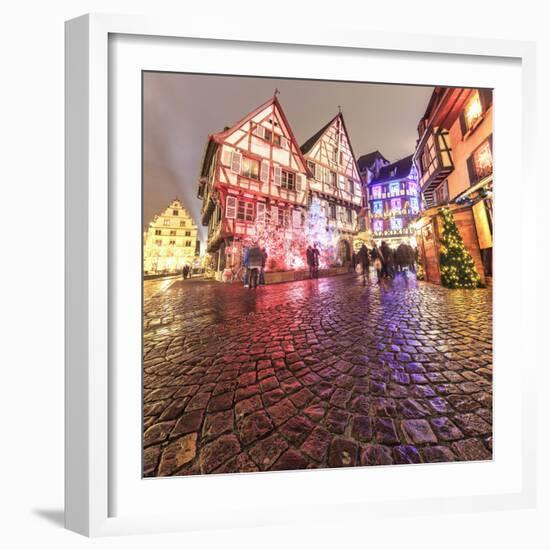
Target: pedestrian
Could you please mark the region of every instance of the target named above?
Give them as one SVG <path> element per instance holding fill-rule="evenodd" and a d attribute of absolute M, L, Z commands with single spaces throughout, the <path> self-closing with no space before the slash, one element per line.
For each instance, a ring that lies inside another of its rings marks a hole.
<path fill-rule="evenodd" d="M 262 267 L 263 257 L 262 251 L 259 246 L 253 245 L 248 252 L 248 259 L 249 281 L 249 287 L 255 289 L 256 289 L 258 285 L 259 273 Z"/>
<path fill-rule="evenodd" d="M 188 277 L 190 269 L 188 265 L 186 264 L 184 264 L 182 272 L 183 279 L 186 280 Z"/>
<path fill-rule="evenodd" d="M 395 261 L 396 267 L 398 272 L 403 272 L 405 268 L 409 266 L 409 251 L 406 244 L 404 242 L 400 243 L 395 252 Z"/>
<path fill-rule="evenodd" d="M 265 269 L 268 256 L 267 252 L 265 247 L 263 248 L 262 249 L 262 263 L 259 275 L 259 285 L 265 285 Z"/>
<path fill-rule="evenodd" d="M 357 259 L 357 255 L 355 251 L 356 250 L 354 250 L 351 256 L 351 268 L 352 272 L 354 272 L 358 264 Z"/>
<path fill-rule="evenodd" d="M 357 264 L 361 266 L 362 271 L 362 275 L 363 285 L 366 285 L 367 280 L 369 276 L 369 270 L 370 264 L 369 257 L 369 253 L 368 249 L 364 243 L 357 254 Z"/>
<path fill-rule="evenodd" d="M 380 258 L 382 265 L 382 271 L 381 273 L 382 277 L 389 278 L 393 276 L 393 254 L 391 249 L 386 241 L 382 241 L 380 248 Z"/>
<path fill-rule="evenodd" d="M 247 288 L 249 287 L 249 278 L 250 274 L 248 262 L 249 254 L 249 247 L 245 247 L 243 250 L 243 259 L 242 264 L 245 269 L 244 278 L 244 287 Z"/>
<path fill-rule="evenodd" d="M 373 261 L 373 266 L 376 271 L 377 275 L 377 282 L 380 283 L 382 278 L 382 266 L 381 253 L 379 249 L 376 244 L 375 244 L 372 250 L 371 256 Z"/>
<path fill-rule="evenodd" d="M 314 277 L 314 269 L 313 254 L 313 250 L 312 248 L 309 244 L 306 250 L 306 261 L 308 266 L 309 272 L 309 277 L 312 278 Z"/>
<path fill-rule="evenodd" d="M 313 276 L 318 279 L 319 274 L 320 252 L 316 244 L 314 244 L 312 250 L 313 272 Z"/>

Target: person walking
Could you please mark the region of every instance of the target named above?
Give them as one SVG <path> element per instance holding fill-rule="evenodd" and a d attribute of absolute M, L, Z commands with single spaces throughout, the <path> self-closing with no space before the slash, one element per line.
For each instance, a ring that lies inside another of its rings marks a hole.
<path fill-rule="evenodd" d="M 318 249 L 316 244 L 314 244 L 312 250 L 313 270 L 313 274 L 314 278 L 318 278 L 319 276 L 320 251 Z"/>
<path fill-rule="evenodd" d="M 245 247 L 243 251 L 243 259 L 242 264 L 245 269 L 244 278 L 244 287 L 247 288 L 249 287 L 249 279 L 250 275 L 249 266 L 249 247 Z"/>
<path fill-rule="evenodd" d="M 188 265 L 186 263 L 183 267 L 182 274 L 184 280 L 186 280 L 188 277 L 190 269 Z"/>
<path fill-rule="evenodd" d="M 265 247 L 261 249 L 262 255 L 262 263 L 259 275 L 259 285 L 265 285 L 265 269 L 268 256 L 267 252 Z"/>
<path fill-rule="evenodd" d="M 369 268 L 370 266 L 369 253 L 368 249 L 364 243 L 357 254 L 357 264 L 361 266 L 362 271 L 362 275 L 363 285 L 366 285 L 367 280 L 369 276 Z"/>
<path fill-rule="evenodd" d="M 372 250 L 371 256 L 373 261 L 373 266 L 376 271 L 377 275 L 377 282 L 380 283 L 382 278 L 382 265 L 381 254 L 379 249 L 375 244 Z"/>
<path fill-rule="evenodd" d="M 262 251 L 259 246 L 255 245 L 249 249 L 248 256 L 249 282 L 249 287 L 252 289 L 256 289 L 258 285 L 259 273 L 262 267 L 263 255 Z"/>
<path fill-rule="evenodd" d="M 308 266 L 309 272 L 309 277 L 313 279 L 314 273 L 313 252 L 312 248 L 309 244 L 306 250 L 306 261 Z"/>

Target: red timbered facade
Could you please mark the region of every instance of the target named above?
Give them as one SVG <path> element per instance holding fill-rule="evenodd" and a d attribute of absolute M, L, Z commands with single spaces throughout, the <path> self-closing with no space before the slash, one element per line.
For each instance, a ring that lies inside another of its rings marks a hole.
<path fill-rule="evenodd" d="M 302 145 L 301 150 L 306 160 L 308 169 L 312 176 L 309 181 L 309 189 L 308 206 L 316 205 L 331 237 L 334 250 L 334 261 L 342 266 L 350 261 L 353 248 L 353 237 L 359 232 L 357 215 L 362 205 L 362 180 L 342 113 L 338 113 L 335 117 Z"/>
<path fill-rule="evenodd" d="M 226 268 L 236 268 L 242 263 L 242 246 L 254 241 L 267 248 L 272 268 L 283 268 L 284 258 L 278 258 L 273 239 L 268 236 L 287 235 L 291 240 L 293 231 L 299 231 L 304 221 L 304 212 L 307 205 L 307 169 L 305 161 L 278 99 L 274 96 L 231 127 L 208 138 L 199 181 L 198 197 L 203 200 L 202 223 L 208 226 L 207 252 L 213 256 L 215 270 L 219 273 Z"/>

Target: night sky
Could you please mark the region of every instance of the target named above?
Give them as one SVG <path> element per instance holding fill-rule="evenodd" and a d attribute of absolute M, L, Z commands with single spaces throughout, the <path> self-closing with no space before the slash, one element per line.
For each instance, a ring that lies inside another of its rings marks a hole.
<path fill-rule="evenodd" d="M 425 110 L 433 88 L 429 87 L 243 77 L 154 73 L 146 73 L 144 77 L 144 207 L 144 225 L 148 224 L 154 214 L 164 210 L 172 199 L 179 198 L 198 224 L 200 239 L 205 241 L 208 230 L 199 223 L 201 202 L 196 196 L 197 184 L 202 158 L 208 135 L 233 124 L 271 97 L 275 88 L 280 90 L 279 99 L 300 145 L 333 117 L 341 106 L 356 157 L 377 149 L 389 160 L 393 161 L 413 153 L 417 137 L 416 127 Z"/>

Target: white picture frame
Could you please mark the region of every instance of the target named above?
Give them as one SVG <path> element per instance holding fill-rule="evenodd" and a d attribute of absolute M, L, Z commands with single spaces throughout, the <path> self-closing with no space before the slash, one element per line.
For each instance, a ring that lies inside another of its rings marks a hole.
<path fill-rule="evenodd" d="M 492 85 L 493 78 L 502 78 L 496 86 L 495 169 L 498 186 L 509 177 L 527 183 L 533 161 L 535 66 L 535 44 L 526 42 L 350 31 L 289 26 L 284 29 L 225 28 L 209 20 L 202 23 L 117 15 L 87 15 L 66 22 L 66 512 L 66 528 L 85 535 L 97 536 L 293 522 L 297 494 L 303 495 L 301 521 L 404 515 L 411 513 L 521 508 L 535 505 L 535 432 L 529 418 L 535 415 L 535 332 L 532 328 L 535 304 L 527 279 L 527 268 L 510 280 L 498 266 L 506 266 L 505 258 L 498 253 L 499 239 L 524 259 L 534 252 L 528 237 L 535 223 L 526 198 L 514 197 L 505 184 L 496 203 L 496 257 L 495 310 L 501 313 L 496 325 L 495 425 L 503 443 L 491 463 L 440 465 L 343 469 L 336 471 L 270 473 L 149 480 L 136 479 L 135 434 L 140 432 L 140 416 L 135 414 L 141 391 L 135 371 L 127 380 L 115 370 L 120 353 L 126 353 L 133 335 L 112 332 L 120 323 L 120 308 L 111 304 L 136 289 L 134 280 L 125 290 L 118 283 L 120 263 L 136 266 L 135 240 L 127 253 L 115 244 L 125 237 L 123 227 L 141 217 L 141 181 L 135 181 L 135 166 L 124 184 L 113 190 L 112 183 L 135 159 L 137 143 L 124 144 L 109 159 L 109 140 L 125 130 L 124 114 L 109 111 L 115 86 L 133 86 L 124 75 L 145 69 L 168 70 L 188 61 L 190 73 L 204 64 L 203 72 L 215 72 L 208 65 L 208 55 L 198 56 L 203 43 L 211 53 L 221 48 L 246 48 L 251 52 L 278 48 L 282 57 L 352 55 L 360 62 L 362 55 L 383 56 L 386 66 L 407 61 L 409 73 L 423 63 L 441 63 L 442 72 L 433 78 L 452 86 L 443 65 L 456 65 L 454 85 Z M 183 485 L 199 500 L 171 515 L 162 510 L 162 502 L 181 494 Z M 517 166 L 507 165 L 505 128 L 509 117 L 521 148 L 514 160 Z M 515 382 L 521 396 L 512 404 L 507 365 L 521 357 L 523 361 Z M 159 37 L 161 50 L 136 61 L 135 47 L 143 55 L 148 49 L 138 42 Z M 179 48 L 180 41 L 193 48 L 195 57 L 171 59 L 169 48 Z M 522 408 L 518 426 L 501 420 L 511 406 Z M 511 231 L 502 223 L 513 204 L 517 209 L 517 230 Z M 253 501 L 229 502 L 223 494 L 237 489 Z M 132 197 L 122 215 L 119 200 L 125 186 L 131 186 Z M 306 77 L 303 64 L 295 62 L 283 76 Z M 402 73 L 386 79 L 368 78 L 375 81 L 416 83 Z M 240 74 L 251 74 L 244 58 L 231 66 Z M 512 429 L 521 434 L 517 448 L 506 447 Z M 456 478 L 456 486 L 446 493 L 439 480 Z M 128 380 L 129 402 L 124 401 L 119 389 L 122 381 Z M 428 478 L 434 479 L 434 491 L 418 492 Z M 373 495 L 354 491 L 368 479 Z M 115 59 L 110 59 L 110 41 L 119 37 Z M 499 94 L 503 104 L 516 108 L 499 114 Z M 132 461 L 129 477 L 121 466 L 126 459 Z M 480 480 L 477 493 L 465 480 Z M 320 482 L 326 483 L 324 498 L 317 493 Z M 261 491 L 272 496 L 268 503 L 260 499 Z M 508 296 L 509 284 L 515 284 L 515 297 Z M 298 492 L 286 503 L 285 496 L 291 489 Z M 131 319 L 129 325 L 141 327 L 141 319 Z M 509 335 L 520 335 L 513 348 Z M 132 312 L 142 295 L 132 298 Z M 396 484 L 404 489 L 390 494 Z M 140 355 L 142 349 L 132 349 L 132 355 Z M 389 498 L 381 497 L 385 485 Z M 154 60 L 162 52 L 164 62 Z M 464 67 L 471 65 L 470 77 Z"/>

